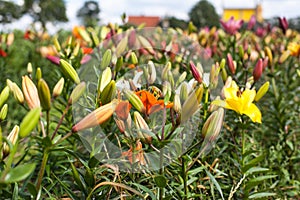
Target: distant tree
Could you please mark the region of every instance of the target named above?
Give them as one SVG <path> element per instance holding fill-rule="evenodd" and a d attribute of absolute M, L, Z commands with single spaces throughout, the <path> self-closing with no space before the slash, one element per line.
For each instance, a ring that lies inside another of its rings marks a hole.
<path fill-rule="evenodd" d="M 95 27 L 98 23 L 100 20 L 99 16 L 100 10 L 99 6 L 97 1 L 86 1 L 83 6 L 77 12 L 77 17 L 80 18 L 83 24 L 83 25 L 88 26 Z"/>
<path fill-rule="evenodd" d="M 167 22 L 169 27 L 176 28 L 186 29 L 188 26 L 188 22 L 184 21 L 186 20 L 179 19 L 175 17 L 171 16 L 173 17 L 167 17 L 160 22 L 160 24 L 162 27 L 165 20 Z"/>
<path fill-rule="evenodd" d="M 19 19 L 21 16 L 22 18 L 22 8 L 14 3 L 13 2 L 5 1 L 1 0 L 0 3 L 0 23 L 4 23 L 3 24 L 14 22 L 12 21 Z"/>
<path fill-rule="evenodd" d="M 34 22 L 40 22 L 45 31 L 47 22 L 55 23 L 60 22 L 67 22 L 68 20 L 67 16 L 66 15 L 66 7 L 64 1 L 65 0 L 24 0 L 24 13 L 27 13 L 33 18 Z"/>
<path fill-rule="evenodd" d="M 196 27 L 200 28 L 201 27 L 206 27 L 204 26 L 212 27 L 214 26 L 219 27 L 219 17 L 215 10 L 214 6 L 206 0 L 201 0 L 190 10 L 189 15 L 190 19 Z"/>

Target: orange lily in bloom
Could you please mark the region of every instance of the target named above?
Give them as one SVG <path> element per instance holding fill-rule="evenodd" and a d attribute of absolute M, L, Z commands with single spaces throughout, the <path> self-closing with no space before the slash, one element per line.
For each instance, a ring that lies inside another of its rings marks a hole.
<path fill-rule="evenodd" d="M 144 153 L 142 149 L 142 143 L 139 141 L 137 141 L 136 145 L 133 149 L 132 145 L 129 150 L 125 152 L 122 153 L 122 156 L 128 157 L 127 158 L 131 164 L 136 163 L 134 162 L 138 162 L 142 165 L 146 165 L 146 162 L 144 157 Z"/>
<path fill-rule="evenodd" d="M 141 100 L 143 102 L 144 106 L 146 109 L 146 114 L 149 115 L 153 113 L 161 110 L 165 108 L 164 107 L 168 108 L 172 108 L 173 107 L 173 103 L 169 103 L 166 105 L 164 104 L 164 100 L 159 100 L 151 93 L 145 90 L 140 90 L 142 91 L 137 91 L 136 94 Z"/>

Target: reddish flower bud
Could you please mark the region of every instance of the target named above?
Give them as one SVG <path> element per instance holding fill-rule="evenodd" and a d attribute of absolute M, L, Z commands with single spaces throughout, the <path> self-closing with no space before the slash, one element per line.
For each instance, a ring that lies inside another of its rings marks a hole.
<path fill-rule="evenodd" d="M 288 23 L 285 17 L 281 18 L 281 17 L 278 18 L 279 22 L 279 26 L 282 30 L 285 35 L 287 28 L 288 30 Z"/>
<path fill-rule="evenodd" d="M 191 60 L 190 63 L 190 67 L 193 77 L 200 83 L 202 83 L 202 73 L 200 71 Z"/>
<path fill-rule="evenodd" d="M 227 55 L 227 59 L 228 67 L 231 73 L 234 74 L 235 74 L 236 70 L 236 68 L 234 64 L 233 59 L 231 55 L 231 54 L 228 53 Z"/>
<path fill-rule="evenodd" d="M 261 77 L 263 70 L 263 63 L 262 59 L 259 59 L 253 71 L 253 75 L 254 81 L 260 80 L 258 79 Z"/>

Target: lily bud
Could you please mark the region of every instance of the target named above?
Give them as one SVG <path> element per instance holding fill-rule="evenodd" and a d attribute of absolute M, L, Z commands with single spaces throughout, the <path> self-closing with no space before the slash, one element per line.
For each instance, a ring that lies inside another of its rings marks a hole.
<path fill-rule="evenodd" d="M 171 88 L 174 88 L 175 83 L 174 80 L 173 74 L 170 70 L 168 73 L 168 79 L 167 80 L 170 84 Z"/>
<path fill-rule="evenodd" d="M 78 100 L 82 95 L 85 92 L 86 88 L 86 83 L 84 82 L 82 82 L 78 84 L 73 90 L 68 101 L 69 104 L 73 104 L 78 101 Z"/>
<path fill-rule="evenodd" d="M 262 59 L 259 59 L 253 71 L 253 75 L 255 83 L 257 81 L 258 81 L 262 74 L 263 70 L 263 63 Z"/>
<path fill-rule="evenodd" d="M 222 127 L 224 116 L 224 109 L 222 108 L 218 108 L 218 110 L 214 111 L 208 118 L 204 124 L 202 130 L 202 137 L 205 138 L 205 141 L 213 142 L 218 137 Z"/>
<path fill-rule="evenodd" d="M 133 64 L 135 65 L 138 64 L 138 60 L 136 54 L 133 52 L 131 52 L 131 56 L 130 54 L 131 58 L 132 65 Z"/>
<path fill-rule="evenodd" d="M 22 77 L 22 87 L 25 98 L 26 101 L 30 109 L 34 109 L 35 108 L 40 107 L 40 100 L 39 98 L 37 89 L 35 85 L 30 78 L 27 75 Z"/>
<path fill-rule="evenodd" d="M 36 75 L 36 80 L 39 81 L 42 77 L 42 73 L 41 68 L 37 68 Z"/>
<path fill-rule="evenodd" d="M 32 70 L 32 65 L 33 64 L 29 63 L 27 65 L 27 72 L 28 74 L 32 74 L 33 68 Z"/>
<path fill-rule="evenodd" d="M 224 100 L 225 97 L 224 92 L 225 89 L 231 87 L 232 82 L 232 78 L 233 77 L 229 76 L 226 81 L 221 91 L 221 96 Z"/>
<path fill-rule="evenodd" d="M 55 37 L 54 40 L 53 40 L 56 51 L 59 52 L 61 51 L 61 46 L 60 45 L 57 37 Z"/>
<path fill-rule="evenodd" d="M 196 81 L 198 81 L 198 83 L 202 83 L 202 73 L 200 71 L 191 60 L 190 62 L 190 69 L 192 73 L 192 74 Z"/>
<path fill-rule="evenodd" d="M 139 138 L 143 143 L 150 144 L 152 143 L 152 137 L 149 135 L 143 132 L 144 131 L 150 131 L 150 129 L 148 125 L 144 119 L 140 114 L 139 112 L 135 111 L 134 114 L 134 120 L 137 130 L 137 131 Z"/>
<path fill-rule="evenodd" d="M 122 101 L 120 102 L 119 102 L 116 108 L 115 112 L 118 118 L 124 121 L 126 121 L 129 115 L 129 110 L 130 112 L 131 107 L 130 103 L 127 101 Z"/>
<path fill-rule="evenodd" d="M 273 61 L 273 57 L 271 49 L 267 46 L 265 46 L 264 51 L 267 56 L 269 60 L 270 65 L 272 65 Z"/>
<path fill-rule="evenodd" d="M 8 46 L 12 45 L 12 44 L 14 40 L 14 33 L 10 33 L 7 35 L 6 44 Z"/>
<path fill-rule="evenodd" d="M 76 57 L 78 55 L 80 48 L 80 44 L 81 43 L 77 42 L 75 48 L 73 49 L 73 53 L 72 51 L 74 57 Z"/>
<path fill-rule="evenodd" d="M 100 95 L 100 97 L 102 105 L 103 105 L 109 102 L 115 97 L 116 91 L 117 90 L 116 85 L 114 80 L 111 80 L 109 84 L 108 83 L 106 87 L 105 87 Z"/>
<path fill-rule="evenodd" d="M 64 78 L 62 77 L 56 84 L 53 89 L 53 90 L 52 94 L 54 98 L 55 98 L 61 94 L 64 87 Z"/>
<path fill-rule="evenodd" d="M 0 95 L 0 109 L 2 106 L 8 98 L 9 96 L 9 88 L 7 85 L 2 91 Z"/>
<path fill-rule="evenodd" d="M 283 63 L 290 55 L 290 52 L 288 51 L 284 51 L 282 55 L 281 55 L 279 59 L 279 63 Z"/>
<path fill-rule="evenodd" d="M 228 53 L 227 56 L 227 61 L 228 67 L 231 73 L 231 74 L 235 74 L 236 70 L 236 66 L 234 64 L 233 59 L 231 55 L 231 54 Z"/>
<path fill-rule="evenodd" d="M 179 77 L 177 81 L 176 82 L 175 87 L 177 87 L 179 85 L 186 79 L 187 73 L 185 70 Z"/>
<path fill-rule="evenodd" d="M 174 109 L 176 113 L 181 113 L 182 108 L 180 100 L 180 96 L 177 94 L 175 94 L 174 97 L 173 105 L 173 109 Z"/>
<path fill-rule="evenodd" d="M 199 88 L 196 90 L 191 92 L 187 99 L 184 103 L 182 107 L 182 112 L 181 119 L 183 123 L 185 122 L 197 112 L 200 107 L 200 96 L 202 99 L 203 91 L 201 96 L 201 88 Z"/>
<path fill-rule="evenodd" d="M 38 123 L 40 117 L 41 109 L 40 107 L 36 107 L 38 108 L 33 108 L 33 109 L 29 111 L 23 119 L 20 125 L 20 136 L 21 138 L 25 137 L 35 128 Z"/>
<path fill-rule="evenodd" d="M 62 59 L 60 59 L 60 65 L 62 68 L 63 73 L 74 82 L 77 84 L 81 83 L 80 82 L 80 79 L 76 71 L 70 63 Z"/>
<path fill-rule="evenodd" d="M 180 88 L 180 100 L 181 102 L 185 102 L 188 96 L 188 86 L 186 82 L 183 82 Z"/>
<path fill-rule="evenodd" d="M 6 118 L 8 110 L 8 105 L 7 104 L 3 104 L 5 105 L 1 108 L 0 115 L 0 121 L 2 121 Z"/>
<path fill-rule="evenodd" d="M 269 81 L 268 81 L 264 83 L 257 92 L 254 100 L 257 101 L 258 101 L 265 95 L 269 88 Z"/>
<path fill-rule="evenodd" d="M 111 61 L 112 55 L 112 53 L 110 49 L 108 49 L 108 51 L 107 49 L 103 55 L 100 67 L 101 71 L 102 70 L 106 69 L 109 65 Z"/>
<path fill-rule="evenodd" d="M 218 63 L 217 63 L 213 65 L 212 65 L 210 73 L 210 79 L 209 77 L 211 88 L 216 88 L 217 84 L 218 86 L 218 81 L 220 69 L 220 67 Z"/>
<path fill-rule="evenodd" d="M 115 67 L 116 72 L 120 71 L 121 67 L 122 69 L 123 63 L 123 56 L 120 56 L 117 60 L 116 65 L 116 69 Z"/>
<path fill-rule="evenodd" d="M 172 62 L 167 62 L 167 63 L 163 69 L 162 72 L 162 81 L 166 81 L 168 78 L 168 73 L 171 69 L 172 64 L 170 63 Z"/>
<path fill-rule="evenodd" d="M 267 57 L 266 56 L 263 60 L 263 71 L 264 71 L 266 67 L 267 67 L 269 62 L 269 58 Z"/>
<path fill-rule="evenodd" d="M 127 89 L 123 89 L 125 90 L 123 91 L 126 97 L 129 101 L 139 112 L 143 113 L 145 112 L 145 108 L 143 103 L 139 97 L 132 91 Z"/>
<path fill-rule="evenodd" d="M 242 60 L 244 57 L 244 50 L 242 45 L 239 45 L 238 49 L 239 47 L 239 56 Z"/>
<path fill-rule="evenodd" d="M 72 131 L 75 132 L 76 132 L 89 128 L 99 125 L 103 123 L 109 119 L 113 114 L 115 110 L 118 103 L 118 100 L 113 100 L 113 101 L 105 105 L 98 108 L 90 113 L 76 124 L 72 127 Z"/>
<path fill-rule="evenodd" d="M 12 145 L 15 145 L 17 141 L 19 132 L 19 128 L 20 130 L 19 126 L 15 125 L 14 127 L 7 137 L 7 139 L 10 143 L 11 142 Z M 3 151 L 3 156 L 4 158 L 9 155 L 10 151 L 10 148 L 8 144 L 6 143 L 4 143 L 3 146 L 2 153 Z"/>
<path fill-rule="evenodd" d="M 148 80 L 149 84 L 153 84 L 155 82 L 156 78 L 156 71 L 154 63 L 151 61 L 149 61 L 147 66 L 149 75 Z"/>
<path fill-rule="evenodd" d="M 45 80 L 44 79 L 40 79 L 38 82 L 38 93 L 41 105 L 44 110 L 49 111 L 51 107 L 51 97 L 49 88 Z"/>
<path fill-rule="evenodd" d="M 100 92 L 102 92 L 105 87 L 109 84 L 112 78 L 112 72 L 110 68 L 108 66 L 103 72 L 101 76 L 100 85 Z"/>
<path fill-rule="evenodd" d="M 220 66 L 221 74 L 221 76 L 224 84 L 225 82 L 226 81 L 228 76 L 225 68 L 225 64 L 226 62 L 224 58 L 221 60 Z"/>
<path fill-rule="evenodd" d="M 163 81 L 162 89 L 162 93 L 164 98 L 167 99 L 165 98 L 170 98 L 171 96 L 172 91 L 171 86 L 169 82 L 165 81 L 164 83 Z"/>
<path fill-rule="evenodd" d="M 25 103 L 24 102 L 24 96 L 21 90 L 16 83 L 13 82 L 8 79 L 7 78 L 7 82 L 6 80 L 8 86 L 9 86 L 10 91 L 13 93 L 15 99 L 21 104 Z"/>

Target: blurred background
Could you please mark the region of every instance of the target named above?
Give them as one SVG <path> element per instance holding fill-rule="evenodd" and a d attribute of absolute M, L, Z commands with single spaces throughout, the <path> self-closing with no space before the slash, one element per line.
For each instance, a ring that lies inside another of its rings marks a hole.
<path fill-rule="evenodd" d="M 115 0 L 111 1 L 67 0 L 57 0 L 53 1 L 45 0 L 0 0 L 0 30 L 5 31 L 10 31 L 17 28 L 24 30 L 33 25 L 37 27 L 47 28 L 48 33 L 54 33 L 60 29 L 70 29 L 76 25 L 94 26 L 110 23 L 116 23 L 131 22 L 134 24 L 145 22 L 147 26 L 163 25 L 164 26 L 178 26 L 181 28 L 185 28 L 188 22 L 192 21 L 198 28 L 211 25 L 219 26 L 219 19 L 228 20 L 231 15 L 236 19 L 243 19 L 246 23 L 252 15 L 255 15 L 257 20 L 262 23 L 269 23 L 272 25 L 278 21 L 277 17 L 286 17 L 289 22 L 289 27 L 299 30 L 300 24 L 300 19 L 297 4 L 299 0 L 250 0 L 246 1 L 234 0 L 187 0 L 183 1 L 175 0 L 167 0 L 163 1 L 159 0 Z"/>

